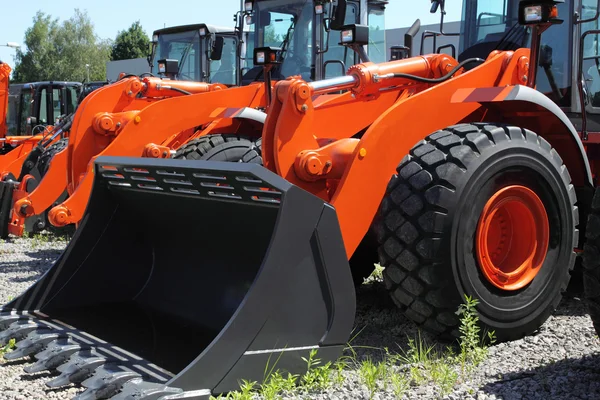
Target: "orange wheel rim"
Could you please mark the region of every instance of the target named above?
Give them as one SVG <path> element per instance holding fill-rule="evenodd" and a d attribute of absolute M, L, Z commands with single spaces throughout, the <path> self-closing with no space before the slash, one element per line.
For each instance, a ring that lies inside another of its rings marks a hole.
<path fill-rule="evenodd" d="M 504 188 L 496 192 L 488 201 L 483 210 L 478 224 L 476 236 L 476 248 L 479 265 L 486 279 L 495 286 L 501 289 L 511 291 L 521 289 L 532 281 L 540 270 L 545 258 L 549 243 L 549 222 L 545 208 L 541 200 L 533 191 L 526 187 L 518 185 L 512 185 Z"/>

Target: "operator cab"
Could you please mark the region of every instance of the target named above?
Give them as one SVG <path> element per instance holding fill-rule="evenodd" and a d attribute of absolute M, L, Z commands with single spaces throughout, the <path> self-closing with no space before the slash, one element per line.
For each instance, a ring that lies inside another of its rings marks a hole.
<path fill-rule="evenodd" d="M 468 58 L 477 57 L 484 59 L 494 50 L 508 51 L 531 46 L 531 32 L 530 27 L 519 24 L 519 0 L 491 1 L 485 0 L 463 1 L 462 19 L 458 60 L 462 61 Z M 536 83 L 536 88 L 562 107 L 570 107 L 572 91 L 572 53 L 564 50 L 572 47 L 572 0 L 557 5 L 559 15 L 565 22 L 549 27 L 542 35 Z"/>
<path fill-rule="evenodd" d="M 345 75 L 349 67 L 360 62 L 358 55 L 348 47 L 340 45 L 340 35 L 331 31 L 339 30 L 343 25 L 360 24 L 369 26 L 369 43 L 367 53 L 371 62 L 386 62 L 385 25 L 384 10 L 388 0 L 338 0 L 335 5 L 333 1 L 295 0 L 255 0 L 245 2 L 246 7 L 244 21 L 249 27 L 251 41 L 249 41 L 246 53 L 251 57 L 254 48 L 273 47 L 282 49 L 280 63 L 271 70 L 272 79 L 279 80 L 298 75 L 307 81 L 321 80 Z M 263 71 L 261 66 L 250 65 L 247 72 L 243 74 L 242 85 L 263 80 Z M 346 7 L 341 7 L 339 3 L 344 3 Z"/>
<path fill-rule="evenodd" d="M 180 26 L 170 27 L 154 31 L 152 42 L 152 52 L 147 58 L 152 72 L 160 74 L 158 63 L 162 60 L 177 60 L 177 71 L 173 74 L 175 79 L 179 80 L 211 83 L 216 82 L 230 86 L 239 85 L 240 69 L 238 62 L 238 53 L 240 45 L 240 38 L 232 27 L 222 27 L 205 24 L 193 24 Z"/>
<path fill-rule="evenodd" d="M 34 135 L 42 133 L 46 126 L 55 124 L 59 118 L 72 113 L 77 106 L 82 84 L 78 82 L 50 81 L 19 84 L 12 84 L 9 88 L 9 101 L 7 117 L 8 135 L 13 136 Z"/>
<path fill-rule="evenodd" d="M 540 51 L 536 76 L 536 89 L 550 98 L 567 114 L 575 126 L 581 133 L 585 142 L 588 138 L 588 134 L 593 134 L 595 143 L 600 141 L 600 56 L 599 0 L 565 0 L 557 4 L 558 14 L 563 23 L 550 26 L 541 36 Z M 485 59 L 493 50 L 513 50 L 523 47 L 529 47 L 531 43 L 531 29 L 518 23 L 519 0 L 463 0 L 461 30 L 455 34 L 460 36 L 457 60 L 461 61 L 474 57 Z M 443 10 L 445 0 L 431 0 L 440 5 Z"/>

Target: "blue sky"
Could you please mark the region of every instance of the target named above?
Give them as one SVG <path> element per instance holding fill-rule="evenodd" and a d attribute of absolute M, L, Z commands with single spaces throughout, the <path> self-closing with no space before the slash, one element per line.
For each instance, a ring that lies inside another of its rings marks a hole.
<path fill-rule="evenodd" d="M 119 30 L 127 29 L 135 20 L 139 20 L 148 35 L 154 30 L 162 27 L 204 22 L 218 25 L 233 26 L 233 15 L 239 8 L 241 0 L 180 0 L 175 2 L 151 0 L 106 0 L 81 2 L 81 0 L 24 0 L 19 1 L 6 1 L 0 16 L 0 45 L 10 42 L 16 42 L 23 45 L 25 30 L 33 24 L 33 18 L 38 9 L 61 21 L 70 18 L 74 13 L 75 8 L 86 10 L 94 24 L 96 34 L 101 37 L 114 39 Z M 397 28 L 410 26 L 416 18 L 420 18 L 422 25 L 439 22 L 439 14 L 429 14 L 430 0 L 391 0 L 386 10 L 386 28 Z M 455 21 L 460 19 L 461 0 L 448 0 L 447 21 Z M 0 59 L 14 68 L 14 48 L 0 47 Z M 202 8 L 206 4 L 209 8 Z"/>

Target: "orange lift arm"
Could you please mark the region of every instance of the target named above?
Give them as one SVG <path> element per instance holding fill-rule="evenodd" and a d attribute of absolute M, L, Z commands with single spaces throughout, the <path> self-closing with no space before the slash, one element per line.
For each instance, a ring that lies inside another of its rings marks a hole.
<path fill-rule="evenodd" d="M 276 83 L 273 108 L 267 119 L 263 136 L 263 153 L 264 165 L 290 182 L 328 201 L 335 207 L 340 223 L 348 258 L 352 255 L 371 225 L 385 192 L 386 186 L 400 159 L 420 140 L 430 133 L 461 121 L 474 120 L 472 114 L 480 107 L 478 103 L 464 102 L 455 96 L 460 89 L 495 87 L 500 81 L 504 84 L 519 84 L 516 72 L 517 60 L 529 57 L 529 49 L 520 49 L 515 52 L 490 55 L 485 64 L 465 73 L 457 72 L 453 78 L 435 85 L 435 90 L 426 90 L 428 86 L 393 74 L 408 74 L 430 79 L 440 78 L 448 73 L 459 64 L 451 56 L 435 54 L 381 64 L 366 63 L 350 67 L 348 76 L 340 78 L 338 84 L 332 86 L 330 81 L 309 83 L 296 79 Z M 334 116 L 341 116 L 340 109 L 316 106 L 313 102 L 314 95 L 350 88 L 354 96 L 353 102 L 360 105 L 360 109 L 372 115 L 379 106 L 377 101 L 371 101 L 387 91 L 405 92 L 395 104 L 376 118 L 360 139 L 347 132 L 345 138 L 322 147 L 314 136 L 314 131 L 322 131 L 327 125 L 316 126 L 315 121 L 338 123 Z M 435 116 L 429 113 L 427 118 L 417 117 L 428 109 L 438 110 Z M 320 167 L 329 164 L 328 168 Z"/>

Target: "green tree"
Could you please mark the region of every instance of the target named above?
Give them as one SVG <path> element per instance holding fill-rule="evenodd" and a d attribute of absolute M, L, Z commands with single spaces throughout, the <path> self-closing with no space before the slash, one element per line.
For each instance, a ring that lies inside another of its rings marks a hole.
<path fill-rule="evenodd" d="M 28 82 L 50 80 L 82 81 L 87 78 L 89 69 L 89 80 L 104 80 L 106 75 L 106 62 L 110 60 L 111 41 L 99 39 L 95 34 L 93 25 L 86 12 L 75 9 L 74 15 L 60 25 L 58 19 L 39 11 L 38 11 L 33 19 L 33 25 L 26 30 L 24 41 L 26 50 L 17 49 L 15 57 L 15 67 L 13 77 L 13 82 Z"/>
<path fill-rule="evenodd" d="M 111 54 L 111 61 L 146 57 L 148 55 L 150 48 L 150 42 L 148 37 L 138 20 L 131 25 L 128 30 L 119 31 L 116 37 Z"/>
<path fill-rule="evenodd" d="M 267 26 L 264 31 L 264 46 L 272 46 L 276 47 L 280 45 L 283 41 L 285 36 L 280 34 L 276 34 L 275 32 L 275 28 L 272 26 Z"/>

